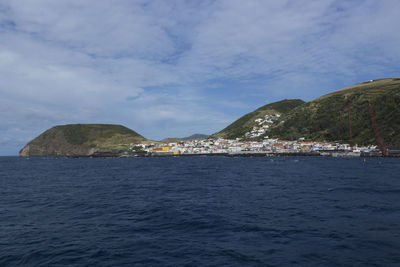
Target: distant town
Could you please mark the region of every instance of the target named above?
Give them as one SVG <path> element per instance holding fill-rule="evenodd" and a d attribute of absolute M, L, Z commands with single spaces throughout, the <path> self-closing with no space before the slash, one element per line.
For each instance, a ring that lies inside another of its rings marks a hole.
<path fill-rule="evenodd" d="M 276 139 L 271 139 L 267 137 L 262 141 L 252 141 L 251 139 L 258 137 L 266 133 L 271 126 L 279 120 L 281 114 L 268 114 L 261 118 L 254 119 L 255 125 L 251 131 L 247 132 L 244 138 L 236 138 L 236 140 L 230 140 L 221 138 L 215 139 L 184 141 L 165 143 L 135 144 L 130 144 L 130 152 L 135 155 L 162 156 L 195 155 L 216 155 L 239 156 L 277 156 L 281 155 L 322 156 L 345 157 L 376 156 L 382 156 L 382 152 L 375 145 L 363 146 L 356 146 L 352 147 L 348 144 L 325 142 L 306 141 L 304 137 L 294 141 L 288 141 Z"/>
<path fill-rule="evenodd" d="M 322 156 L 345 157 L 376 156 L 381 156 L 381 152 L 374 145 L 368 146 L 356 146 L 352 149 L 349 144 L 305 141 L 302 137 L 296 141 L 289 141 L 267 138 L 262 141 L 251 141 L 238 139 L 234 140 L 230 140 L 220 138 L 213 139 L 186 141 L 167 143 L 131 144 L 130 147 L 131 155 L 154 156 L 173 156 L 196 155 L 208 155 L 245 156 L 293 156 L 297 155 L 302 156 Z M 129 156 L 128 152 L 125 156 Z"/>

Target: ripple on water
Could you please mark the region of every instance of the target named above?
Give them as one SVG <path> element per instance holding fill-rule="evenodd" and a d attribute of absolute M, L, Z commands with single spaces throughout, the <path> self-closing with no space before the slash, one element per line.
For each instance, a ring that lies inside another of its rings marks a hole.
<path fill-rule="evenodd" d="M 369 159 L 366 164 L 357 159 L 301 158 L 235 158 L 211 157 L 107 159 L 29 158 L 0 157 L 0 217 L 0 266 L 77 266 L 88 265 L 99 266 L 144 265 L 148 266 L 219 265 L 237 266 L 322 265 L 384 265 L 393 266 L 400 262 L 400 180 L 393 174 L 400 173 L 400 161 L 393 159 Z"/>

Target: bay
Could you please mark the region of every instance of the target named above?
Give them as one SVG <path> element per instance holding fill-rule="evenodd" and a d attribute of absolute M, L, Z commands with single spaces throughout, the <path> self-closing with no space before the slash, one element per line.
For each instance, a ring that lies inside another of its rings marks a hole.
<path fill-rule="evenodd" d="M 394 266 L 400 264 L 400 160 L 387 158 L 349 159 L 314 157 L 252 158 L 207 157 L 127 158 L 34 158 L 0 157 L 0 266 L 240 266 L 279 266 L 286 265 L 309 266 Z"/>

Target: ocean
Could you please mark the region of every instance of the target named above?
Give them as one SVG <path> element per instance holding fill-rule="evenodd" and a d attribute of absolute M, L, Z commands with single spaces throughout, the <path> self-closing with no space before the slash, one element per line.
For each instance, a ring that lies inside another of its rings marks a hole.
<path fill-rule="evenodd" d="M 0 266 L 396 266 L 400 266 L 400 160 L 391 158 L 355 158 L 295 157 L 257 158 L 196 157 L 134 158 L 34 158 L 0 157 Z"/>

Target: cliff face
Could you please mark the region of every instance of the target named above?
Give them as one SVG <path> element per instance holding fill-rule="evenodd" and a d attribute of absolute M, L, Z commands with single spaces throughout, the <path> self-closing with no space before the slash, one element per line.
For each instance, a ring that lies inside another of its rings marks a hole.
<path fill-rule="evenodd" d="M 144 137 L 129 129 L 123 126 L 118 125 L 98 124 L 72 124 L 70 125 L 56 126 L 46 131 L 27 144 L 19 153 L 20 156 L 115 156 L 129 150 L 130 143 L 140 143 L 147 140 Z"/>

